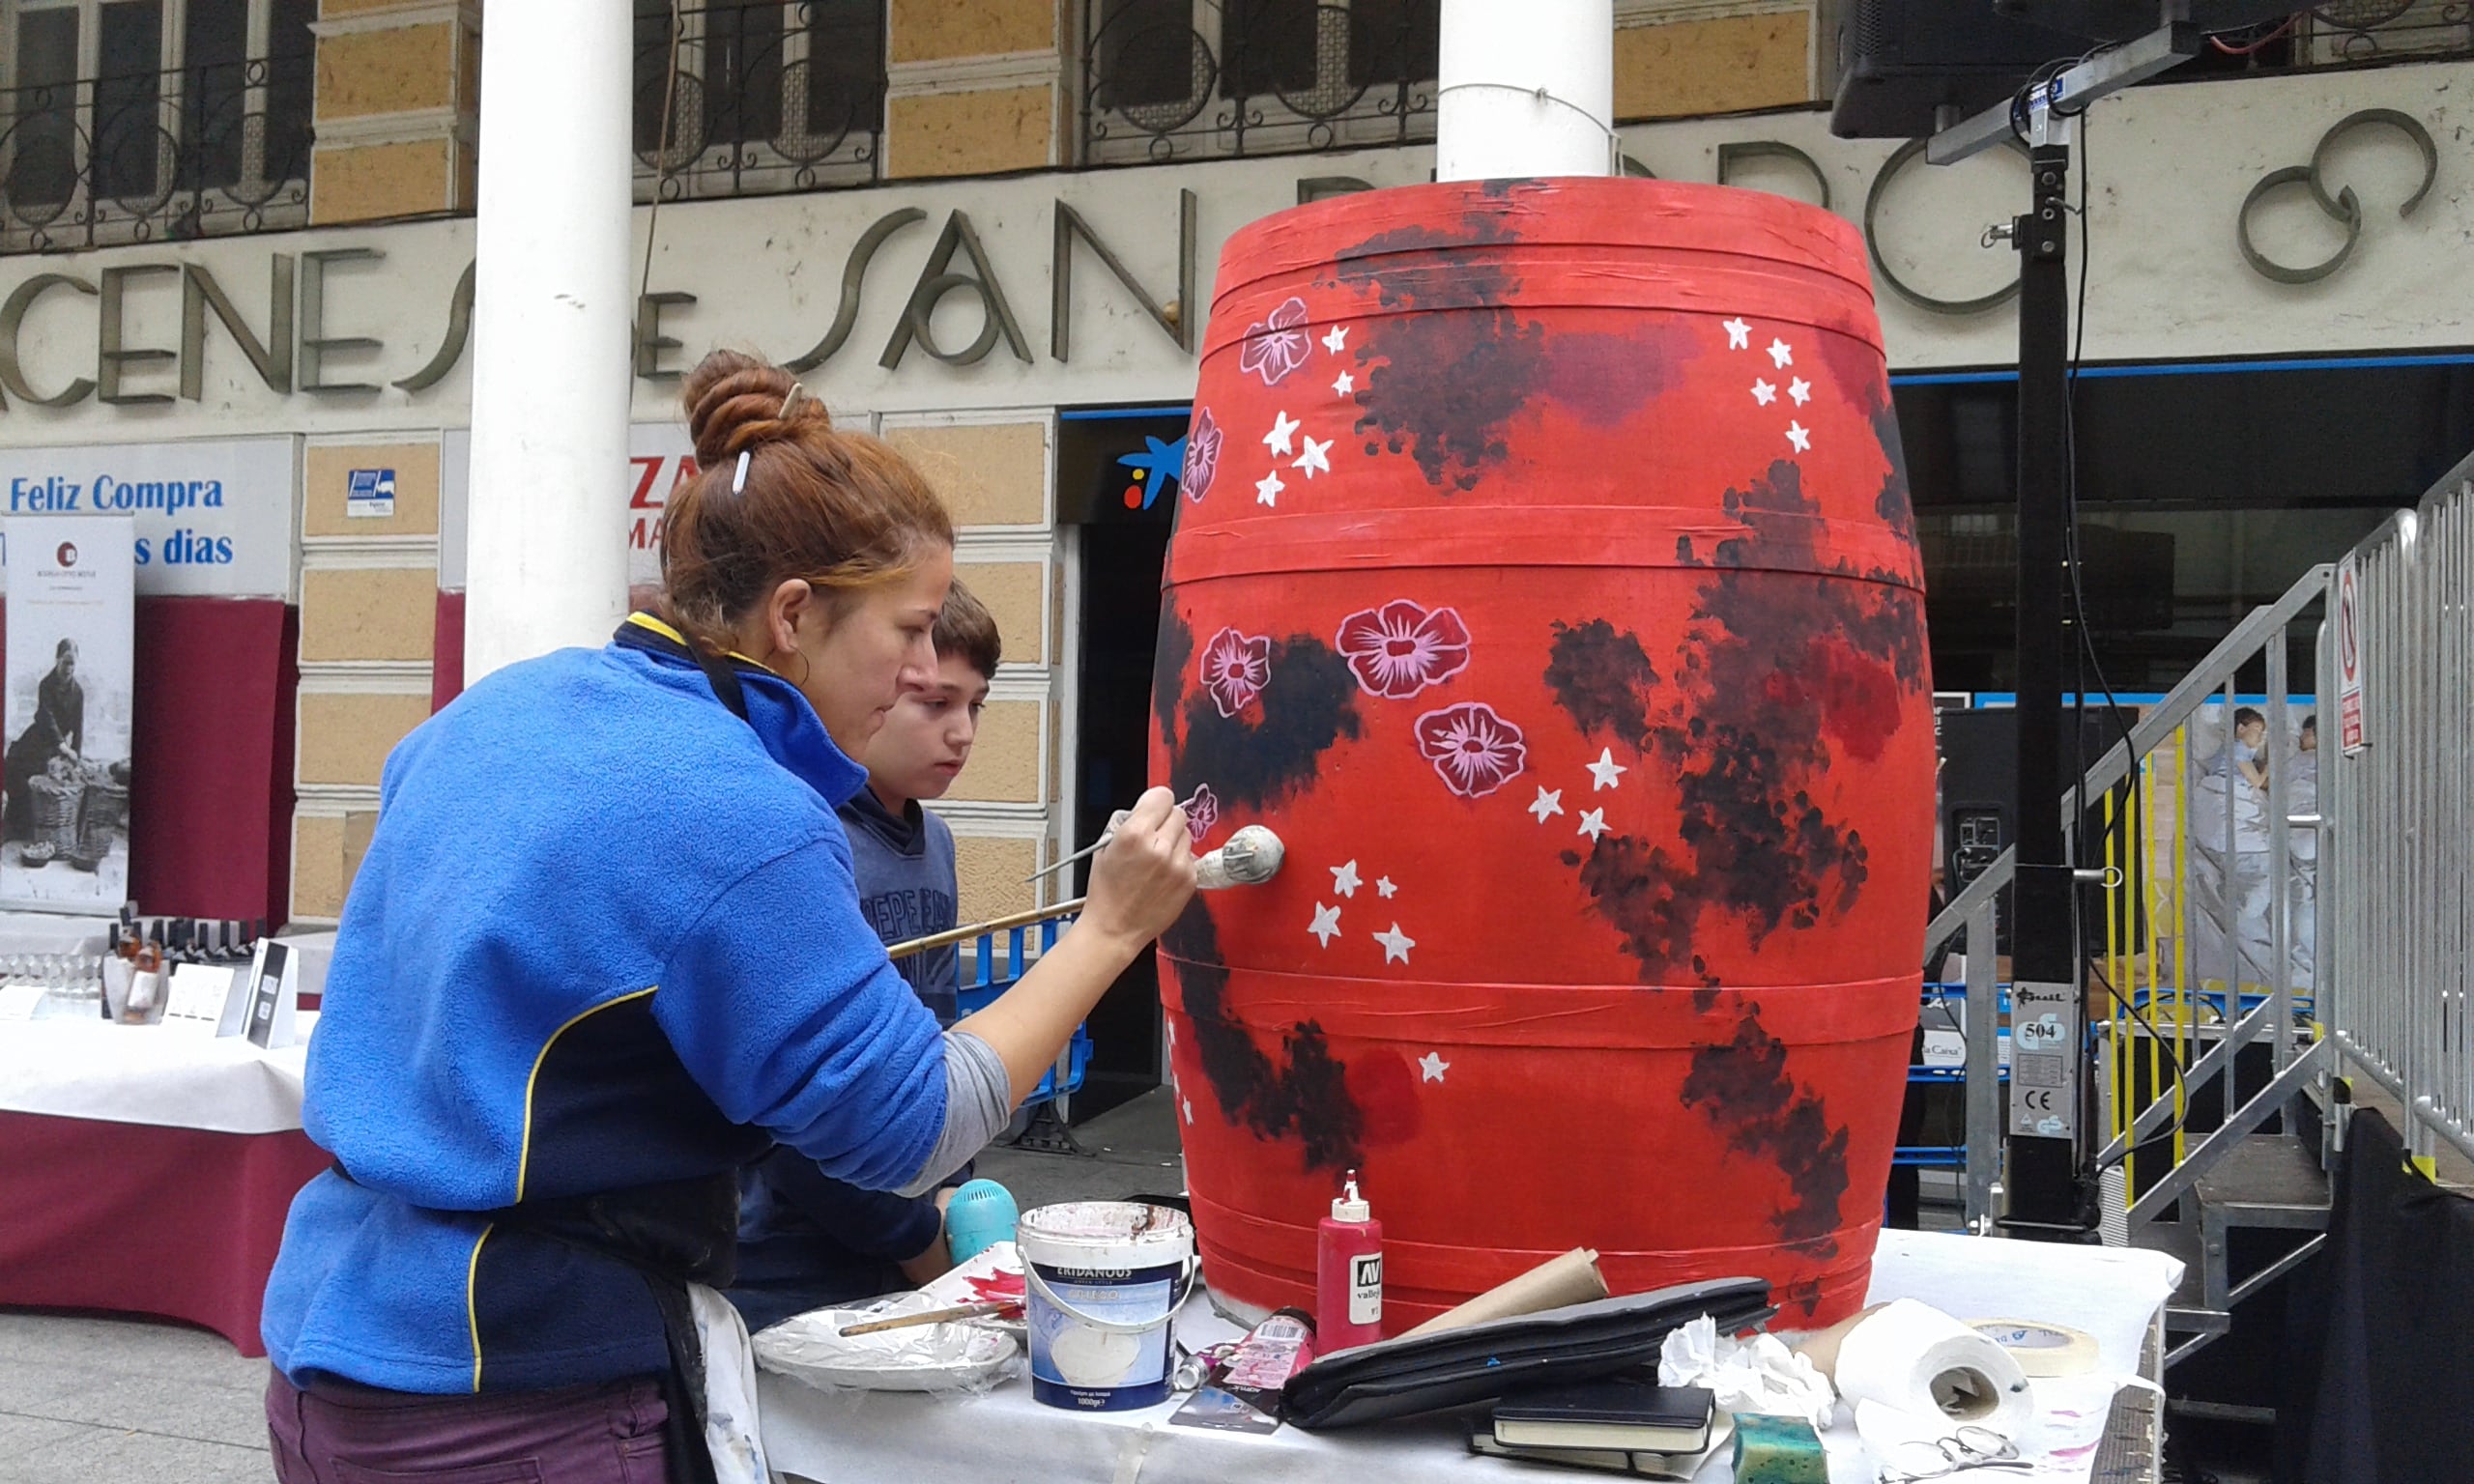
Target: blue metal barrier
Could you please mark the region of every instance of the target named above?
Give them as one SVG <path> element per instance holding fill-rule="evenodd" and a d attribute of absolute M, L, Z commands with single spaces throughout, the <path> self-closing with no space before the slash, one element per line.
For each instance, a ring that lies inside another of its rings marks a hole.
<path fill-rule="evenodd" d="M 994 934 L 982 934 L 973 944 L 974 978 L 959 987 L 958 1010 L 964 1016 L 987 1007 L 1021 978 L 1026 970 L 1026 927 L 1009 928 L 1002 976 L 998 976 Z M 1093 1048 L 1086 1022 L 1076 1026 L 1062 1061 L 1067 1074 L 1062 1090 L 1056 1086 L 1057 1070 L 1052 1066 L 1023 1105 L 1053 1101 L 1082 1089 Z M 1038 925 L 1039 950 L 1043 954 L 1053 947 L 1064 925 L 1072 919 L 1050 919 Z"/>

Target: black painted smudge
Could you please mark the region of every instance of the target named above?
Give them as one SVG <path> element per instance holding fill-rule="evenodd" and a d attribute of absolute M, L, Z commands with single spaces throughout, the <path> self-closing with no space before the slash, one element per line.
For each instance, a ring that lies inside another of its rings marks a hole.
<path fill-rule="evenodd" d="M 1649 733 L 1648 709 L 1650 693 L 1659 680 L 1637 634 L 1619 630 L 1602 616 L 1573 626 L 1555 621 L 1545 680 L 1559 703 L 1585 734 L 1604 730 L 1630 746 L 1642 747 Z"/>
<path fill-rule="evenodd" d="M 1715 545 L 1661 699 L 1648 709 L 1644 752 L 1673 767 L 1679 811 L 1676 840 L 1655 842 L 1612 833 L 1595 840 L 1578 865 L 1595 911 L 1616 928 L 1644 983 L 1672 984 L 1686 969 L 1699 984 L 1692 1004 L 1705 1014 L 1720 1008 L 1720 984 L 1694 944 L 1705 923 L 1721 918 L 1740 924 L 1754 948 L 1774 931 L 1814 927 L 1850 909 L 1870 873 L 1864 839 L 1815 796 L 1831 760 L 1830 738 L 1846 743 L 1854 722 L 1895 730 L 1906 699 L 1928 683 L 1919 595 L 1904 585 L 1864 581 L 1819 548 L 1818 503 L 1804 493 L 1797 465 L 1780 460 L 1721 502 L 1741 532 Z M 1774 1219 L 1783 1240 L 1831 1248 L 1846 1185 L 1847 1127 L 1831 1127 L 1820 1099 L 1798 1091 L 1786 1070 L 1787 1052 L 1747 1005 L 1730 1042 L 1696 1052 L 1683 1100 L 1705 1111 L 1735 1149 L 1777 1164 L 1796 1197 Z M 1566 707 L 1586 729 L 1610 712 L 1585 698 Z M 1791 1293 L 1790 1301 L 1819 1305 L 1818 1286 Z M 1617 708 L 1607 726 L 1628 725 L 1629 713 Z"/>
<path fill-rule="evenodd" d="M 1332 1055 L 1324 1033 L 1315 1021 L 1297 1021 L 1282 1037 L 1284 1061 L 1277 1064 L 1226 1009 L 1227 974 L 1207 902 L 1197 898 L 1163 936 L 1163 946 L 1178 962 L 1176 972 L 1205 1079 L 1223 1114 L 1267 1140 L 1294 1136 L 1300 1141 L 1306 1170 L 1338 1170 L 1363 1164 L 1365 1118 L 1346 1089 L 1346 1067 Z"/>
<path fill-rule="evenodd" d="M 1757 1004 L 1746 1003 L 1730 1042 L 1704 1046 L 1695 1052 L 1681 1096 L 1685 1107 L 1699 1107 L 1724 1134 L 1732 1150 L 1776 1164 L 1794 1196 L 1793 1204 L 1773 1215 L 1773 1225 L 1789 1242 L 1820 1242 L 1838 1228 L 1840 1203 L 1849 1184 L 1846 1127 L 1830 1127 L 1821 1099 L 1799 1088 L 1786 1069 L 1787 1047 L 1761 1025 Z"/>
<path fill-rule="evenodd" d="M 1380 444 L 1411 455 L 1428 481 L 1446 493 L 1473 490 L 1487 471 L 1510 457 L 1503 424 L 1534 404 L 1549 403 L 1592 427 L 1619 427 L 1648 401 L 1682 384 L 1682 367 L 1699 352 L 1691 330 L 1684 323 L 1642 317 L 1622 330 L 1563 329 L 1553 334 L 1509 308 L 1521 287 L 1513 260 L 1520 199 L 1542 189 L 1534 182 L 1487 186 L 1482 194 L 1512 203 L 1512 208 L 1466 212 L 1455 231 L 1424 225 L 1397 228 L 1338 251 L 1325 286 L 1372 288 L 1385 308 L 1415 312 L 1384 316 L 1356 354 L 1368 368 L 1354 398 L 1363 413 L 1354 427 L 1372 455 Z"/>
<path fill-rule="evenodd" d="M 1876 406 L 1867 416 L 1887 466 L 1875 504 L 1876 515 L 1901 536 L 1912 541 L 1915 535 L 1909 472 L 1894 406 Z"/>
<path fill-rule="evenodd" d="M 1473 490 L 1484 471 L 1510 456 L 1500 426 L 1527 404 L 1548 373 L 1544 331 L 1505 308 L 1518 282 L 1501 249 L 1515 240 L 1506 221 L 1494 214 L 1471 213 L 1457 233 L 1422 225 L 1389 231 L 1337 253 L 1330 282 L 1343 287 L 1371 287 L 1386 307 L 1420 311 L 1387 317 L 1359 357 L 1377 357 L 1355 398 L 1363 413 L 1354 428 L 1361 435 L 1382 435 L 1395 452 L 1408 451 L 1431 484 L 1449 489 Z"/>
<path fill-rule="evenodd" d="M 1817 1278 L 1790 1284 L 1783 1297 L 1782 1307 L 1789 1305 L 1799 1306 L 1806 1317 L 1814 1315 L 1819 1308 L 1822 1297 L 1822 1282 Z"/>
<path fill-rule="evenodd" d="M 1768 647 L 1768 658 L 1779 658 L 1781 644 L 1798 648 L 1818 635 L 1843 640 L 1849 651 L 1890 666 L 1905 689 L 1924 687 L 1928 656 L 1919 600 L 1914 593 L 1868 589 L 1874 585 L 1815 578 L 1748 584 L 1732 572 L 1705 589 L 1694 618 L 1709 621 L 1700 634 L 1713 660 L 1732 643 L 1745 654 Z M 1818 543 L 1820 526 L 1808 519 L 1820 506 L 1801 490 L 1799 466 L 1780 459 L 1743 488 L 1724 491 L 1722 505 L 1746 532 L 1718 544 L 1715 564 L 1728 569 L 1769 560 L 1790 570 L 1818 569 L 1852 578 L 1858 574 L 1844 558 L 1827 559 Z"/>
<path fill-rule="evenodd" d="M 1164 594 L 1155 652 L 1152 701 L 1163 744 L 1173 749 L 1176 745 L 1175 721 L 1180 699 L 1195 650 L 1194 635 L 1175 606 L 1174 591 Z"/>
<path fill-rule="evenodd" d="M 1171 785 L 1182 798 L 1208 783 L 1225 809 L 1257 814 L 1314 783 L 1322 755 L 1342 738 L 1356 739 L 1362 728 L 1356 704 L 1360 691 L 1344 658 L 1313 637 L 1301 633 L 1274 642 L 1269 658 L 1267 681 L 1258 704 L 1237 717 L 1223 717 L 1207 693 L 1195 686 L 1183 701 L 1185 728 L 1182 743 L 1172 745 Z M 1175 671 L 1155 675 L 1155 699 L 1164 680 L 1172 686 L 1188 683 L 1187 667 L 1182 662 Z M 1165 667 L 1169 649 L 1165 626 L 1159 654 Z M 1259 713 L 1260 722 L 1248 720 L 1249 713 Z"/>
<path fill-rule="evenodd" d="M 1875 514 L 1895 531 L 1912 540 L 1914 535 L 1908 471 L 1895 406 L 1880 353 L 1860 334 L 1842 331 L 1826 331 L 1816 336 L 1822 357 L 1832 379 L 1865 415 L 1884 460 L 1885 474 L 1875 503 Z"/>

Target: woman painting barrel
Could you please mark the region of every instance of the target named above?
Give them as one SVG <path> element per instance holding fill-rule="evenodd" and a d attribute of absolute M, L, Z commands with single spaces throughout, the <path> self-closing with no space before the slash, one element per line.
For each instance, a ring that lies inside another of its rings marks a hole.
<path fill-rule="evenodd" d="M 744 1418 L 706 1408 L 694 1378 L 737 1376 L 739 1360 L 705 1354 L 700 1331 L 729 1336 L 726 1303 L 738 1167 L 778 1141 L 866 1188 L 928 1189 L 1004 1126 L 1098 996 L 1194 890 L 1187 822 L 1163 789 L 1147 794 L 1096 864 L 1082 919 L 1001 1001 L 943 1033 L 891 966 L 858 904 L 836 806 L 864 782 L 852 760 L 906 684 L 934 679 L 930 634 L 951 577 L 952 526 L 919 475 L 880 442 L 843 432 L 777 368 L 717 353 L 684 384 L 702 473 L 671 497 L 660 613 L 634 614 L 606 649 L 563 651 L 493 673 L 416 731 L 388 759 L 379 824 L 347 902 L 308 1066 L 304 1127 L 336 1162 L 296 1198 L 265 1306 L 273 1461 L 284 1484 L 430 1478 L 593 1481 L 737 1476 L 753 1464 Z"/>
<path fill-rule="evenodd" d="M 1791 1323 L 1829 1322 L 1860 1303 L 1890 1159 L 1916 996 L 1929 852 L 1933 742 L 1918 559 L 1861 238 L 1838 217 L 1772 195 L 1628 179 L 1445 184 L 1358 194 L 1282 213 L 1237 233 L 1223 252 L 1195 401 L 1159 645 L 1154 779 L 1272 826 L 1288 845 L 1281 877 L 1246 898 L 1195 903 L 1164 940 L 1164 982 L 1197 1226 L 1214 1289 L 1253 1309 L 1312 1302 L 1315 1221 L 1351 1167 L 1385 1225 L 1386 1323 L 1395 1330 L 1574 1245 L 1596 1248 L 1619 1292 L 1747 1271 L 1770 1279 Z"/>

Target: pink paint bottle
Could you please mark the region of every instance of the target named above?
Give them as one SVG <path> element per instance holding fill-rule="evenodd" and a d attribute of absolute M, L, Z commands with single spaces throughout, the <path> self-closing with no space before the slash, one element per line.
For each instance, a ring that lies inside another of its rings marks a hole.
<path fill-rule="evenodd" d="M 1382 1277 L 1381 1226 L 1359 1191 L 1356 1170 L 1346 1174 L 1343 1195 L 1334 1201 L 1331 1213 L 1318 1224 L 1316 1348 L 1322 1354 L 1371 1343 L 1382 1338 Z"/>

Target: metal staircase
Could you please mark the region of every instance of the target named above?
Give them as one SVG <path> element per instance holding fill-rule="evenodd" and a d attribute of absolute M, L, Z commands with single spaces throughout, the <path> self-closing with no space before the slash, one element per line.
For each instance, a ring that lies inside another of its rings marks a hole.
<path fill-rule="evenodd" d="M 2091 1001 L 2087 1075 L 2116 1072 L 2097 1099 L 2114 1132 L 2095 1157 L 2106 1178 L 2102 1240 L 2164 1250 L 2184 1261 L 2184 1282 L 2166 1309 L 2168 1368 L 2229 1331 L 2234 1309 L 2308 1259 L 2324 1242 L 2330 1206 L 2321 1110 L 2335 1048 L 2310 1017 L 2314 1000 L 2293 965 L 2297 927 L 2283 870 L 2296 834 L 2318 829 L 2317 815 L 2269 808 L 2264 855 L 2278 867 L 2264 952 L 2246 956 L 2234 891 L 2221 890 L 2207 922 L 2189 899 L 2190 861 L 2215 858 L 2231 876 L 2244 866 L 2231 780 L 2223 790 L 2224 827 L 2215 855 L 2193 842 L 2192 730 L 2211 706 L 2228 723 L 2236 709 L 2235 675 L 2263 662 L 2269 736 L 2288 737 L 2287 633 L 2328 595 L 2333 567 L 2315 567 L 2277 601 L 2254 611 L 2092 766 L 2059 807 L 2075 845 L 2090 911 L 2103 913 L 2113 941 L 2097 971 L 2117 992 L 2107 1015 Z M 1971 1229 L 1988 1233 L 1999 1223 L 1999 1145 L 2005 1128 L 1998 1030 L 2002 990 L 1993 952 L 2000 894 L 2013 878 L 2014 855 L 2005 848 L 1926 928 L 1926 959 L 1966 934 L 1968 1075 L 1965 1212 Z M 2099 840 L 2083 838 L 2084 810 L 2121 823 Z M 2192 948 L 2194 932 L 2213 928 L 2222 953 L 2212 958 Z M 2159 829 L 2172 840 L 2171 871 L 2159 869 Z M 2145 1059 L 2146 1088 L 2118 1072 Z M 2174 813 L 2160 824 L 2153 801 L 2163 788 Z M 2254 1230 L 2292 1233 L 2292 1240 L 2240 1236 Z M 2184 1128 L 2203 1109 L 2212 1127 Z M 2313 958 L 2324 983 L 2324 942 Z M 2271 770 L 2270 799 L 2286 791 Z"/>

